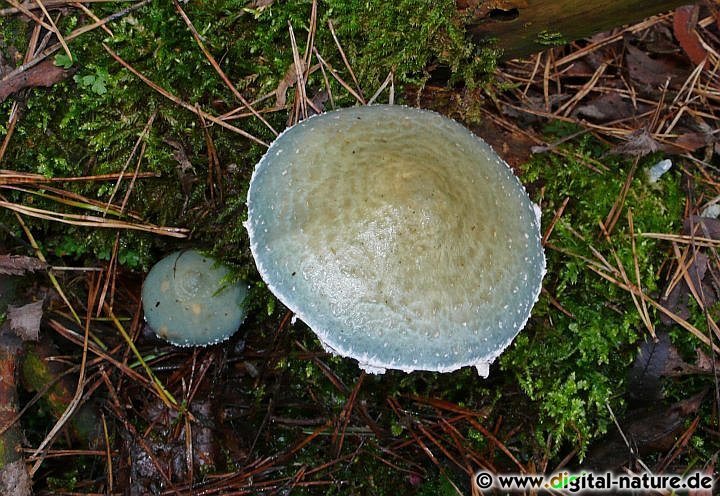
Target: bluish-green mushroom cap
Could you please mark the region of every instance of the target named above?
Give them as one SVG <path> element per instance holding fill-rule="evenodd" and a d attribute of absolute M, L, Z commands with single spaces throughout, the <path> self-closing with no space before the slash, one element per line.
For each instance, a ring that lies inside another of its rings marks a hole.
<path fill-rule="evenodd" d="M 488 366 L 523 328 L 539 295 L 546 261 L 541 244 L 539 211 L 507 164 L 487 144 L 463 126 L 436 113 L 401 106 L 375 105 L 338 110 L 313 117 L 290 128 L 274 141 L 254 171 L 248 194 L 248 229 L 252 252 L 260 274 L 274 294 L 316 333 L 327 350 L 356 359 L 364 369 L 379 373 L 386 369 L 451 371 L 470 364 L 487 376 Z"/>
<path fill-rule="evenodd" d="M 242 284 L 227 285 L 225 279 L 229 272 L 229 268 L 194 250 L 175 252 L 159 261 L 151 270 L 144 281 L 142 293 L 143 307 L 146 321 L 158 336 L 177 346 L 198 346 L 215 344 L 228 338 L 238 330 L 246 315 L 244 301 L 247 295 L 247 287 Z"/>

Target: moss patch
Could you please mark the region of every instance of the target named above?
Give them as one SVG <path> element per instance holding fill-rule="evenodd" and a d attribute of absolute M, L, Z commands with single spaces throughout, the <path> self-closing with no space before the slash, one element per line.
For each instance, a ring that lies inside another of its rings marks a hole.
<path fill-rule="evenodd" d="M 59 53 L 55 64 L 72 67 L 74 76 L 50 88 L 31 90 L 24 101 L 23 111 L 4 161 L 6 168 L 43 174 L 49 177 L 91 175 L 135 170 L 136 158 L 128 162 L 131 150 L 152 113 L 156 113 L 154 124 L 146 140 L 141 170 L 160 173 L 162 178 L 137 181 L 127 206 L 149 222 L 161 225 L 193 225 L 195 244 L 212 244 L 227 227 L 215 222 L 222 211 L 237 217 L 252 167 L 264 149 L 230 132 L 213 127 L 209 130 L 220 162 L 229 209 L 210 201 L 208 146 L 201 122 L 191 113 L 174 105 L 117 64 L 101 46 L 102 41 L 146 76 L 182 100 L 221 115 L 239 105 L 204 56 L 170 2 L 154 2 L 111 23 L 114 38 L 97 29 L 70 43 L 74 61 Z M 490 47 L 479 47 L 468 39 L 452 0 L 386 2 L 378 0 L 327 0 L 318 2 L 317 50 L 350 82 L 327 23 L 331 20 L 362 86 L 371 94 L 392 70 L 397 84 L 427 80 L 429 66 L 440 64 L 452 68 L 453 80 L 475 85 L 493 68 L 496 54 Z M 307 39 L 312 2 L 308 0 L 276 2 L 264 7 L 250 8 L 246 0 L 217 0 L 209 2 L 190 2 L 182 4 L 207 46 L 228 76 L 250 101 L 275 91 L 293 62 L 287 24 L 292 24 L 302 50 Z M 29 219 L 31 229 L 40 235 L 46 253 L 78 260 L 109 260 L 115 240 L 114 232 L 65 226 Z M 123 232 L 119 252 L 120 264 L 133 269 L 147 268 L 166 240 L 131 232 Z M 15 18 L 1 18 L 0 29 L 19 51 L 23 50 L 30 32 Z M 114 186 L 113 182 L 66 185 L 73 191 L 106 202 Z M 16 192 L 9 199 L 54 211 L 71 209 L 43 199 Z M 273 136 L 255 117 L 232 122 L 269 143 Z M 61 19 L 60 28 L 66 33 L 89 21 L 75 11 Z M 193 167 L 187 174 L 181 172 L 170 142 L 180 145 Z M 350 96 L 331 77 L 331 85 L 338 106 L 354 104 Z M 325 88 L 320 70 L 311 73 L 307 89 L 311 96 Z M 248 262 L 244 241 L 240 252 L 220 250 L 239 268 Z M 267 115 L 275 129 L 283 129 L 287 115 L 283 111 Z M 113 13 L 117 4 L 98 4 L 92 8 L 100 18 Z M 15 224 L 6 212 L 0 212 L 0 219 L 11 227 Z M 9 116 L 11 99 L 0 105 L 0 112 Z M 129 181 L 124 181 L 115 201 L 124 197 Z"/>
<path fill-rule="evenodd" d="M 603 155 L 606 149 L 587 135 L 563 150 L 571 159 L 552 154 L 535 155 L 525 168 L 524 180 L 530 183 L 536 200 L 542 205 L 544 228 L 568 197 L 567 207 L 548 241 L 548 272 L 543 284 L 546 290 L 536 307 L 528 329 L 519 335 L 510 351 L 501 357 L 502 369 L 516 376 L 523 390 L 540 411 L 537 434 L 542 445 L 551 434 L 555 442 L 565 440 L 584 450 L 590 441 L 606 432 L 610 424 L 606 401 L 617 411 L 621 411 L 626 372 L 634 357 L 637 342 L 648 334 L 629 294 L 591 271 L 582 257 L 593 259 L 592 247 L 614 264 L 613 249 L 629 274 L 635 274 L 627 212 L 632 211 L 636 236 L 643 232 L 677 232 L 683 215 L 684 197 L 677 172 L 668 173 L 655 185 L 648 184 L 643 170 L 657 162 L 658 155 L 641 160 L 631 182 L 621 215 L 609 242 L 600 233 L 599 222 L 604 221 L 620 193 L 633 162 Z M 637 236 L 636 251 L 643 289 L 650 294 L 657 290 L 657 270 L 666 257 L 666 247 L 656 240 Z M 593 172 L 588 165 L 592 159 L 602 161 L 609 170 L 604 173 Z M 548 129 L 559 137 L 571 131 L 562 125 L 554 125 Z M 572 316 L 567 315 L 551 304 L 549 294 Z"/>

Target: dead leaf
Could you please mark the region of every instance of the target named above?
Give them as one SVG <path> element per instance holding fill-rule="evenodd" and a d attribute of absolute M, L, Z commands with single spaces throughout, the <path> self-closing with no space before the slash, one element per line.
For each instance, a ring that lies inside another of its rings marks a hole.
<path fill-rule="evenodd" d="M 714 374 L 718 370 L 720 370 L 720 363 L 716 359 L 713 363 L 713 360 L 699 347 L 695 349 L 696 355 L 696 361 L 694 367 L 701 373 L 710 374 Z"/>
<path fill-rule="evenodd" d="M 246 7 L 246 8 L 255 9 L 263 9 L 271 6 L 274 2 L 274 0 L 253 0 L 253 1 L 249 3 Z"/>
<path fill-rule="evenodd" d="M 472 127 L 472 131 L 479 136 L 483 137 L 503 158 L 510 166 L 518 170 L 520 166 L 528 161 L 532 153 L 531 149 L 535 142 L 529 137 L 523 134 L 505 129 L 490 119 L 484 119 Z"/>
<path fill-rule="evenodd" d="M 572 63 L 564 72 L 564 76 L 569 77 L 588 78 L 592 77 L 593 73 L 595 69 L 590 65 L 590 63 L 583 58 Z"/>
<path fill-rule="evenodd" d="M 688 305 L 690 294 L 689 288 L 684 280 L 680 280 L 675 286 L 666 298 L 661 298 L 661 304 L 679 317 L 687 320 L 690 316 Z M 660 318 L 661 322 L 665 325 L 671 326 L 676 322 L 665 313 L 661 313 Z"/>
<path fill-rule="evenodd" d="M 695 151 L 711 143 L 712 136 L 706 133 L 696 132 L 688 132 L 679 135 L 672 143 L 662 145 L 661 149 L 669 153 L 677 154 L 691 152 Z"/>
<path fill-rule="evenodd" d="M 663 398 L 661 379 L 665 373 L 670 354 L 671 343 L 667 332 L 657 331 L 657 341 L 648 340 L 642 343 L 639 351 L 630 370 L 628 380 L 628 394 L 633 400 L 645 402 Z"/>
<path fill-rule="evenodd" d="M 8 320 L 10 328 L 24 341 L 37 341 L 38 338 L 40 325 L 43 313 L 43 300 L 37 302 L 24 305 L 20 307 L 8 306 Z"/>
<path fill-rule="evenodd" d="M 320 90 L 314 94 L 314 95 L 311 99 L 311 101 L 315 107 L 322 112 L 326 111 L 325 110 L 325 104 L 328 100 L 329 96 L 328 92 L 324 90 Z M 314 114 L 314 111 L 311 107 L 308 111 Z"/>
<path fill-rule="evenodd" d="M 685 219 L 683 225 L 683 233 L 686 235 L 693 235 L 718 240 L 720 239 L 720 219 L 704 217 L 694 215 Z"/>
<path fill-rule="evenodd" d="M 641 128 L 631 134 L 627 137 L 625 142 L 613 148 L 610 153 L 615 154 L 627 155 L 641 157 L 654 152 L 658 151 L 660 147 L 658 143 L 648 131 L 646 128 Z"/>
<path fill-rule="evenodd" d="M 275 91 L 276 101 L 275 108 L 284 108 L 287 101 L 287 90 L 295 85 L 297 80 L 297 75 L 294 62 L 293 61 L 288 68 L 283 78 L 279 83 Z"/>
<path fill-rule="evenodd" d="M 677 349 L 670 340 L 668 332 L 664 331 L 657 331 L 657 341 L 648 340 L 641 344 L 639 352 L 629 373 L 627 390 L 630 399 L 637 403 L 646 403 L 658 400 L 663 398 L 662 381 L 663 377 L 677 377 L 689 375 L 705 374 L 714 373 L 712 360 L 698 348 L 696 351 L 697 357 L 694 364 L 686 362 L 680 355 Z"/>
<path fill-rule="evenodd" d="M 459 12 L 463 12 L 469 10 L 475 11 L 475 16 L 478 18 L 485 18 L 495 11 L 506 12 L 512 12 L 520 9 L 524 9 L 528 7 L 528 0 L 457 0 L 456 4 Z"/>
<path fill-rule="evenodd" d="M 0 102 L 2 102 L 9 96 L 17 92 L 27 88 L 40 87 L 48 87 L 68 77 L 72 71 L 55 66 L 52 60 L 47 60 L 34 66 L 29 69 L 0 82 Z"/>
<path fill-rule="evenodd" d="M 703 238 L 720 239 L 720 219 L 714 219 L 711 217 L 701 217 L 698 215 L 692 215 L 683 221 L 683 234 L 689 235 L 693 234 Z"/>
<path fill-rule="evenodd" d="M 0 274 L 5 275 L 22 275 L 26 272 L 31 272 L 39 270 L 44 270 L 49 266 L 36 258 L 32 257 L 8 255 L 0 255 Z"/>
<path fill-rule="evenodd" d="M 192 172 L 194 175 L 195 173 L 194 168 L 185 151 L 183 145 L 179 142 L 165 137 L 164 142 L 169 145 L 174 149 L 173 154 L 173 158 L 177 161 L 180 172 L 184 174 Z"/>
<path fill-rule="evenodd" d="M 698 251 L 694 255 L 687 268 L 687 273 L 691 283 L 697 293 L 701 297 L 703 306 L 709 307 L 715 304 L 720 296 L 713 286 L 713 277 L 708 271 L 710 258 L 702 252 Z M 691 316 L 688 306 L 692 293 L 687 282 L 684 278 L 675 285 L 666 298 L 661 299 L 663 306 L 682 318 L 687 319 Z M 673 325 L 674 321 L 663 312 L 660 316 L 662 324 Z M 696 227 L 695 236 L 703 236 L 700 226 L 697 220 L 693 222 Z M 690 219 L 685 219 L 685 234 L 690 234 Z M 693 218 L 707 220 L 713 220 L 719 223 L 716 219 L 709 219 L 693 216 Z"/>
<path fill-rule="evenodd" d="M 679 7 L 675 10 L 673 20 L 673 32 L 680 45 L 693 63 L 693 64 L 698 65 L 704 62 L 707 56 L 707 52 L 702 44 L 696 29 L 698 22 L 700 7 L 699 5 L 689 5 Z"/>
<path fill-rule="evenodd" d="M 165 137 L 164 141 L 174 149 L 173 153 L 173 157 L 178 163 L 178 176 L 180 180 L 182 191 L 186 198 L 190 196 L 192 192 L 192 187 L 195 182 L 197 182 L 196 172 L 183 146 L 180 142 Z"/>
<path fill-rule="evenodd" d="M 635 110 L 630 101 L 624 99 L 617 93 L 608 93 L 592 99 L 585 105 L 577 107 L 574 113 L 575 115 L 588 118 L 594 121 L 600 121 L 605 122 L 623 119 L 631 116 L 635 114 Z"/>
<path fill-rule="evenodd" d="M 644 52 L 638 48 L 626 42 L 626 56 L 625 61 L 628 72 L 631 79 L 642 86 L 654 88 L 663 86 L 669 82 L 670 86 L 683 82 L 686 78 L 686 73 L 675 64 L 670 58 L 660 57 L 656 59 L 649 56 Z"/>
<path fill-rule="evenodd" d="M 629 412 L 625 420 L 619 423 L 629 443 L 629 447 L 625 442 L 618 431 L 603 438 L 588 455 L 583 467 L 599 470 L 617 469 L 633 457 L 630 451 L 631 447 L 636 455 L 643 456 L 650 453 L 665 452 L 672 448 L 676 440 L 676 436 L 684 430 L 686 419 L 697 412 L 706 393 L 703 392 L 665 408 L 661 408 L 657 403 L 653 403 L 650 407 Z"/>

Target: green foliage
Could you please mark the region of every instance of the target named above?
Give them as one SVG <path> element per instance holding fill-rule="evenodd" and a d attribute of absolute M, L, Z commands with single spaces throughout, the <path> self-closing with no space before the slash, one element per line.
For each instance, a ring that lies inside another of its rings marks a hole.
<path fill-rule="evenodd" d="M 103 95 L 108 92 L 106 85 L 109 76 L 105 69 L 97 68 L 94 74 L 90 74 L 82 76 L 76 74 L 74 77 L 74 81 L 82 88 L 89 89 L 98 95 Z"/>
<path fill-rule="evenodd" d="M 402 0 L 391 2 L 380 0 L 327 0 L 328 9 L 326 16 L 332 19 L 349 58 L 360 75 L 365 88 L 374 88 L 382 81 L 390 70 L 394 70 L 402 83 L 408 81 L 419 83 L 427 79 L 426 68 L 429 61 L 449 66 L 456 80 L 462 80 L 472 88 L 484 75 L 492 71 L 498 54 L 489 47 L 472 42 L 466 36 L 462 23 L 455 13 L 455 2 L 451 0 Z"/>
<path fill-rule="evenodd" d="M 67 69 L 73 66 L 74 61 L 67 54 L 63 53 L 58 53 L 54 58 L 54 65 Z"/>
<path fill-rule="evenodd" d="M 70 42 L 71 58 L 61 51 L 54 56 L 54 64 L 74 70 L 74 76 L 49 88 L 32 89 L 4 160 L 5 167 L 55 177 L 103 174 L 135 169 L 137 157 L 129 156 L 150 116 L 156 114 L 153 125 L 146 139 L 141 171 L 161 173 L 162 179 L 137 181 L 126 206 L 151 223 L 162 225 L 194 225 L 196 243 L 214 246 L 242 277 L 251 266 L 245 233 L 238 221 L 244 214 L 243 196 L 253 166 L 264 150 L 230 132 L 214 127 L 209 130 L 223 168 L 235 163 L 235 172 L 225 175 L 227 207 L 209 202 L 206 180 L 209 164 L 207 143 L 197 116 L 173 104 L 121 66 L 101 47 L 103 42 L 151 80 L 178 98 L 218 114 L 232 110 L 239 104 L 206 59 L 171 2 L 153 2 L 109 24 L 115 36 L 109 37 L 99 28 Z M 398 83 L 424 80 L 427 65 L 439 63 L 451 66 L 456 78 L 472 86 L 493 67 L 495 53 L 487 47 L 478 47 L 467 39 L 452 0 L 384 2 L 379 0 L 327 0 L 318 2 L 318 26 L 315 43 L 319 53 L 351 82 L 327 25 L 330 19 L 364 89 L 373 92 L 393 69 Z M 250 101 L 273 92 L 284 78 L 293 61 L 288 25 L 292 25 L 302 52 L 306 44 L 312 0 L 290 0 L 251 10 L 245 0 L 215 0 L 182 4 L 205 44 L 228 76 Z M 29 226 L 50 250 L 57 248 L 57 257 L 109 259 L 115 235 L 113 231 L 95 232 L 28 218 Z M 169 251 L 165 241 L 149 235 L 123 233 L 119 261 L 130 268 L 145 268 L 162 251 Z M 11 16 L 0 19 L 0 40 L 10 40 L 22 52 L 29 36 L 27 26 Z M 183 189 L 177 177 L 178 164 L 168 140 L 181 144 L 197 174 L 188 191 Z M 74 191 L 107 202 L 115 183 L 66 185 Z M 268 143 L 274 136 L 255 118 L 234 123 Z M 65 34 L 89 21 L 79 10 L 61 18 L 59 27 Z M 330 77 L 337 105 L 353 105 L 351 97 Z M 311 94 L 325 87 L 320 70 L 312 73 L 307 85 Z M 43 199 L 33 199 L 35 207 L 78 213 L 71 209 Z M 116 3 L 93 5 L 94 13 L 101 18 L 117 11 Z M 283 129 L 287 116 L 282 111 L 266 116 L 277 129 Z M 9 199 L 22 203 L 29 201 L 27 196 L 16 192 Z M 0 112 L 8 115 L 13 101 L 0 103 Z M 129 185 L 125 180 L 114 198 L 123 198 Z M 231 235 L 223 237 L 229 216 L 233 216 Z M 7 212 L 0 212 L 0 221 L 14 225 Z"/>
<path fill-rule="evenodd" d="M 609 242 L 601 235 L 598 225 L 608 215 L 620 193 L 632 163 L 614 157 L 606 157 L 602 146 L 587 135 L 565 149 L 568 159 L 555 154 L 535 155 L 526 168 L 524 179 L 530 182 L 531 191 L 544 191 L 544 196 L 535 198 L 542 206 L 545 227 L 567 197 L 569 202 L 549 241 L 546 251 L 549 268 L 543 286 L 572 317 L 558 311 L 544 295 L 536 306 L 529 327 L 519 335 L 510 351 L 500 358 L 503 369 L 516 375 L 524 392 L 540 409 L 540 423 L 537 434 L 542 445 L 551 434 L 555 441 L 567 441 L 585 450 L 590 441 L 607 431 L 610 421 L 606 402 L 617 411 L 622 409 L 621 399 L 627 368 L 633 359 L 636 341 L 647 333 L 628 293 L 592 272 L 582 257 L 594 259 L 591 246 L 614 264 L 611 249 L 615 251 L 628 273 L 634 274 L 631 239 L 626 213 L 632 211 L 635 232 L 676 232 L 681 218 L 684 199 L 677 174 L 669 173 L 655 187 L 647 184 L 643 170 L 657 161 L 657 156 L 642 160 L 632 180 L 622 213 Z M 656 273 L 664 258 L 664 246 L 655 240 L 636 236 L 636 252 L 644 291 L 651 292 L 657 289 Z M 601 159 L 609 170 L 603 173 L 594 172 L 588 165 L 588 159 Z M 556 123 L 547 129 L 558 137 L 574 132 L 565 125 Z"/>

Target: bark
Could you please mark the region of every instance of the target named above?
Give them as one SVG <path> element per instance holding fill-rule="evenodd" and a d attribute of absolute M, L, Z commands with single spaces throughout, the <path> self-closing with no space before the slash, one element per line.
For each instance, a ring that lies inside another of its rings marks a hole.
<path fill-rule="evenodd" d="M 18 412 L 17 377 L 17 369 L 23 342 L 10 328 L 10 322 L 6 320 L 0 324 L 0 495 L 11 494 L 15 496 L 32 496 L 32 486 L 23 455 L 23 433 L 19 422 L 12 423 Z M 0 315 L 4 315 L 7 311 L 9 305 L 15 297 L 17 278 L 0 274 Z"/>
<path fill-rule="evenodd" d="M 479 0 L 458 0 L 458 7 L 468 13 L 472 12 L 472 19 L 467 28 L 478 41 L 496 38 L 499 48 L 503 49 L 503 59 L 519 58 L 545 49 L 552 45 L 572 41 L 627 24 L 634 23 L 650 16 L 669 11 L 683 5 L 694 3 L 689 0 Z"/>
<path fill-rule="evenodd" d="M 7 321 L 0 329 L 0 429 L 5 429 L 0 436 L 0 495 L 28 496 L 32 494 L 30 478 L 26 468 L 22 452 L 23 438 L 21 428 L 18 423 L 11 424 L 18 411 L 17 384 L 17 363 L 22 343 L 20 339 L 10 331 Z M 3 292 L 1 299 L 8 300 L 12 298 L 12 289 L 5 277 L 0 275 L 0 288 Z"/>
<path fill-rule="evenodd" d="M 24 389 L 33 392 L 39 392 L 45 390 L 47 385 L 54 381 L 54 386 L 48 390 L 44 397 L 46 403 L 52 415 L 57 419 L 61 418 L 73 399 L 77 385 L 77 374 L 65 375 L 65 367 L 61 363 L 50 358 L 59 355 L 58 351 L 48 337 L 36 342 L 25 342 L 22 363 L 19 368 L 20 381 Z M 78 440 L 84 444 L 96 445 L 101 438 L 100 423 L 95 406 L 92 402 L 80 405 L 68 422 L 65 427 L 72 438 Z"/>

